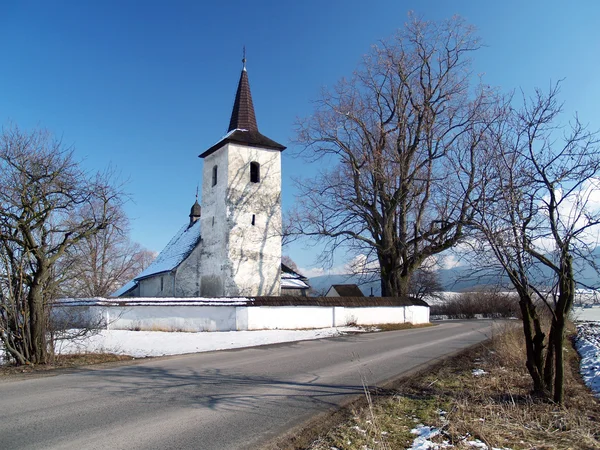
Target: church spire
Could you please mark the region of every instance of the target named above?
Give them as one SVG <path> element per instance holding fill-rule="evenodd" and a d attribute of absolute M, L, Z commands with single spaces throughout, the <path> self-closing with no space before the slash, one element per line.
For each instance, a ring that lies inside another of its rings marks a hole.
<path fill-rule="evenodd" d="M 257 132 L 258 128 L 250 89 L 246 67 L 246 62 L 245 47 L 242 61 L 243 65 L 232 112 L 229 125 L 228 132 L 236 129 L 245 130 L 252 132 Z"/>
<path fill-rule="evenodd" d="M 258 129 L 247 73 L 246 66 L 245 48 L 244 47 L 243 65 L 227 134 L 211 147 L 198 156 L 204 159 L 228 143 L 259 148 L 283 151 L 286 147 L 261 134 Z"/>

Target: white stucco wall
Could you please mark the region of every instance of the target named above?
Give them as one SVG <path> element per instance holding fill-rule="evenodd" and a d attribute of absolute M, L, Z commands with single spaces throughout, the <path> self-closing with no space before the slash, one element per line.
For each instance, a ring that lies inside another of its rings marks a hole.
<path fill-rule="evenodd" d="M 407 323 L 418 324 L 430 323 L 430 308 L 426 306 L 420 306 L 414 305 L 406 307 L 405 319 Z"/>
<path fill-rule="evenodd" d="M 264 149 L 228 143 L 204 159 L 203 174 L 201 227 L 202 231 L 201 253 L 199 257 L 200 283 L 200 294 L 204 296 L 251 296 L 280 294 L 281 234 L 281 151 Z M 260 163 L 260 180 L 257 184 L 250 181 L 250 162 Z M 217 185 L 212 186 L 212 173 L 214 165 L 218 167 Z"/>
<path fill-rule="evenodd" d="M 201 243 L 201 261 L 200 288 L 202 296 L 211 297 L 219 297 L 225 295 L 225 278 L 229 265 L 226 249 L 227 245 L 228 228 L 226 215 L 227 177 L 228 166 L 227 149 L 222 148 L 203 159 L 202 186 Z M 212 171 L 215 164 L 218 168 L 217 184 L 212 187 Z"/>
<path fill-rule="evenodd" d="M 340 322 L 336 326 L 341 326 L 350 323 L 360 325 L 369 325 L 389 323 L 405 323 L 405 307 L 376 307 L 378 308 L 358 307 L 353 308 L 345 307 L 336 307 L 336 321 Z"/>
<path fill-rule="evenodd" d="M 203 242 L 200 242 L 192 251 L 184 261 L 177 268 L 175 274 L 175 292 L 174 297 L 200 297 L 201 293 L 201 284 L 203 261 L 202 262 L 203 248 Z"/>
<path fill-rule="evenodd" d="M 204 306 L 132 306 L 130 307 L 106 307 L 102 308 L 108 329 L 155 331 L 184 331 L 189 332 L 212 331 L 228 331 L 236 329 L 236 306 L 220 306 L 216 307 Z"/>
<path fill-rule="evenodd" d="M 59 317 L 68 317 L 69 308 L 77 312 L 77 320 L 87 317 L 91 323 L 98 324 L 101 317 L 107 329 L 170 331 L 187 331 L 191 332 L 245 330 L 322 328 L 352 325 L 371 325 L 389 323 L 407 323 L 420 324 L 429 322 L 429 308 L 421 306 L 397 307 L 347 307 L 291 306 L 245 306 L 225 305 L 221 306 L 179 305 L 151 305 L 112 306 L 98 305 L 55 308 Z"/>
<path fill-rule="evenodd" d="M 227 295 L 257 296 L 262 295 L 280 295 L 281 235 L 281 151 L 232 144 L 228 144 L 228 182 L 229 186 L 227 198 L 228 223 L 230 227 L 228 246 L 228 257 L 231 262 L 231 277 L 226 289 Z M 250 162 L 260 163 L 260 180 L 257 184 L 250 181 Z M 251 222 L 254 215 L 254 224 Z"/>
<path fill-rule="evenodd" d="M 274 329 L 291 329 L 314 328 L 325 328 L 334 326 L 334 318 L 333 311 L 334 307 L 302 306 L 258 306 L 247 308 L 247 330 Z"/>
<path fill-rule="evenodd" d="M 154 276 L 143 279 L 139 281 L 139 297 L 173 297 L 173 283 L 174 279 L 172 273 L 165 272 Z M 162 290 L 161 287 L 161 277 L 162 279 Z"/>
<path fill-rule="evenodd" d="M 347 307 L 289 306 L 263 306 L 261 307 L 247 307 L 245 313 L 246 321 L 237 323 L 244 323 L 248 328 L 237 328 L 250 330 L 269 329 L 291 329 L 335 327 L 351 325 L 370 325 L 396 323 L 407 323 L 420 324 L 429 322 L 429 308 L 421 306 L 397 307 L 357 307 L 351 308 Z"/>

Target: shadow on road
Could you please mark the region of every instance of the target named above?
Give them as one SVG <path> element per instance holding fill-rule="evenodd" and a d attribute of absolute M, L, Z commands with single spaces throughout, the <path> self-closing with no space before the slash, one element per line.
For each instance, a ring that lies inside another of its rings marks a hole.
<path fill-rule="evenodd" d="M 312 410 L 318 405 L 325 408 L 338 405 L 340 397 L 363 394 L 365 387 L 361 384 L 328 384 L 320 383 L 317 374 L 303 382 L 281 380 L 274 377 L 257 376 L 226 372 L 219 369 L 196 370 L 192 369 L 182 369 L 172 370 L 159 367 L 142 365 L 123 368 L 116 370 L 90 371 L 78 374 L 84 378 L 84 383 L 78 386 L 73 386 L 73 389 L 100 390 L 102 394 L 121 397 L 131 397 L 136 402 L 146 402 L 154 408 L 158 404 L 163 403 L 167 406 L 191 407 L 225 411 L 234 410 L 252 410 L 275 404 L 281 405 L 282 401 Z"/>

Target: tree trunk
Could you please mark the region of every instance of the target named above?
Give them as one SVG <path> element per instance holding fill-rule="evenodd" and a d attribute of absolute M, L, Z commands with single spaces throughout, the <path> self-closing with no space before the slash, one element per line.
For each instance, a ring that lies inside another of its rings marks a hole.
<path fill-rule="evenodd" d="M 533 381 L 533 393 L 545 397 L 549 397 L 550 393 L 545 386 L 542 374 L 543 366 L 543 344 L 545 336 L 539 325 L 539 321 L 530 297 L 526 294 L 522 294 L 519 303 L 521 309 L 526 348 L 526 366 Z"/>
<path fill-rule="evenodd" d="M 28 294 L 29 318 L 29 325 L 30 339 L 29 346 L 30 362 L 34 364 L 45 364 L 47 360 L 46 320 L 44 312 L 44 301 L 40 277 L 36 276 Z"/>
<path fill-rule="evenodd" d="M 555 321 L 553 318 L 548 339 L 549 345 L 548 345 L 545 359 L 544 374 L 544 382 L 545 386 L 548 391 L 553 391 L 554 389 L 555 362 L 555 340 L 556 328 Z"/>
<path fill-rule="evenodd" d="M 397 297 L 407 293 L 408 291 L 408 283 L 404 286 L 401 277 L 401 267 L 397 264 L 398 258 L 395 254 L 388 254 L 384 255 L 380 255 L 379 258 L 381 282 L 381 297 Z M 404 288 L 407 291 L 403 291 Z"/>
<path fill-rule="evenodd" d="M 554 347 L 555 363 L 554 386 L 553 400 L 558 404 L 562 404 L 564 400 L 564 353 L 563 348 L 565 324 L 564 317 L 558 317 L 556 323 L 556 327 L 554 331 L 553 342 L 550 344 Z"/>

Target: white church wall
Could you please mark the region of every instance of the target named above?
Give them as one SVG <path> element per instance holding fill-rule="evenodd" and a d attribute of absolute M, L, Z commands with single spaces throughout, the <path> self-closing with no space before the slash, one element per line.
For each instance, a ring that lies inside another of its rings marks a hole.
<path fill-rule="evenodd" d="M 207 297 L 219 297 L 225 295 L 224 281 L 228 263 L 226 248 L 227 225 L 225 201 L 227 194 L 227 180 L 228 162 L 226 149 L 221 149 L 203 159 L 201 229 L 202 238 L 200 246 L 202 262 L 200 277 L 200 295 Z M 217 183 L 213 187 L 213 169 L 217 165 Z"/>
<path fill-rule="evenodd" d="M 228 157 L 228 179 L 229 189 L 227 199 L 228 224 L 231 228 L 228 244 L 228 258 L 232 261 L 230 282 L 226 287 L 226 295 L 242 295 L 247 296 L 280 295 L 281 244 L 281 152 L 277 150 L 262 149 L 229 143 L 227 147 Z M 250 162 L 257 162 L 260 166 L 260 181 L 256 183 L 250 181 Z"/>
<path fill-rule="evenodd" d="M 164 273 L 143 279 L 139 281 L 139 293 L 140 297 L 173 297 L 173 280 L 174 282 L 173 274 L 169 273 Z"/>
<path fill-rule="evenodd" d="M 202 259 L 202 243 L 199 243 L 177 269 L 175 277 L 175 297 L 199 297 L 201 294 L 201 280 L 203 264 Z"/>

